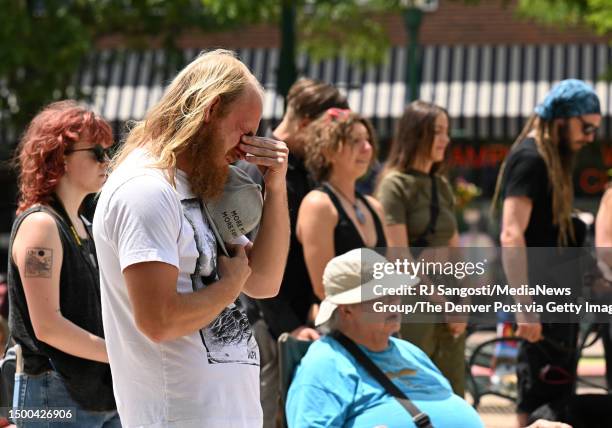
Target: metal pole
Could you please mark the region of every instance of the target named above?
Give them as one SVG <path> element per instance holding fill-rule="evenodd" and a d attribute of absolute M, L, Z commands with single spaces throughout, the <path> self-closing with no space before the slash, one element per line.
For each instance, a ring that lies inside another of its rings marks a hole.
<path fill-rule="evenodd" d="M 295 29 L 296 13 L 296 9 L 293 0 L 282 0 L 281 24 L 281 47 L 279 57 L 279 65 L 277 77 L 277 90 L 285 99 L 290 88 L 297 78 L 297 70 L 295 58 L 296 44 L 296 33 Z"/>
<path fill-rule="evenodd" d="M 405 27 L 408 34 L 406 64 L 406 101 L 409 102 L 419 99 L 420 77 L 419 35 L 423 14 L 422 10 L 415 7 L 408 7 L 403 14 Z"/>

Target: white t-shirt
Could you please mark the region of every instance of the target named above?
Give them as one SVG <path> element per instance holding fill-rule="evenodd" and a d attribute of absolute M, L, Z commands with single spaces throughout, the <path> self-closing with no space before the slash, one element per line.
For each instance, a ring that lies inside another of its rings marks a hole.
<path fill-rule="evenodd" d="M 176 174 L 176 190 L 172 187 L 161 170 L 149 166 L 152 157 L 142 149 L 137 149 L 111 174 L 101 193 L 94 218 L 93 228 L 100 268 L 103 323 L 118 409 L 124 427 L 261 427 L 262 413 L 259 398 L 259 352 L 247 320 L 234 304 L 230 305 L 207 327 L 175 340 L 156 343 L 148 339 L 136 326 L 122 271 L 132 264 L 150 261 L 160 261 L 177 267 L 180 271 L 176 287 L 178 293 L 190 293 L 216 280 L 216 241 L 201 210 L 200 201 L 192 194 L 186 175 L 180 171 Z"/>

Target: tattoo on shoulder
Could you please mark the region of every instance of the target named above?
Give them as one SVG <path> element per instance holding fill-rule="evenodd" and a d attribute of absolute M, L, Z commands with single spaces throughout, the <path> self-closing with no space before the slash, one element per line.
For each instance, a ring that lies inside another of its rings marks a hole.
<path fill-rule="evenodd" d="M 26 248 L 25 269 L 25 276 L 33 278 L 51 278 L 53 257 L 53 250 L 48 248 L 35 247 Z"/>

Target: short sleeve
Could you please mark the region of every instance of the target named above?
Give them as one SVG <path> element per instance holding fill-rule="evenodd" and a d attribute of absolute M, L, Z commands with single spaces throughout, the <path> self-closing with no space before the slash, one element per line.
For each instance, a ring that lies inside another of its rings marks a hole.
<path fill-rule="evenodd" d="M 286 412 L 289 427 L 305 428 L 310 427 L 335 427 L 344 426 L 355 398 L 358 375 L 353 367 L 343 355 L 329 343 L 329 339 L 323 338 L 312 344 L 297 370 L 287 395 Z"/>
<path fill-rule="evenodd" d="M 313 385 L 306 384 L 297 389 L 293 390 L 288 396 L 286 408 L 286 413 L 288 426 L 298 428 L 307 428 L 344 426 L 344 418 L 347 406 L 350 404 L 343 401 L 341 397 L 332 391 L 327 389 L 323 389 Z"/>
<path fill-rule="evenodd" d="M 546 174 L 547 168 L 542 158 L 535 152 L 529 152 L 524 150 L 520 150 L 511 154 L 508 160 L 504 174 L 504 183 L 503 192 L 504 198 L 514 196 L 524 196 L 529 198 L 533 201 L 541 197 L 545 191 L 543 187 L 547 185 L 547 181 L 545 175 L 543 178 L 542 174 Z"/>
<path fill-rule="evenodd" d="M 445 202 L 448 203 L 450 211 L 453 211 L 456 205 L 456 200 L 454 192 L 452 187 L 450 183 L 447 178 L 442 176 L 437 177 L 439 184 L 440 189 L 440 193 Z"/>
<path fill-rule="evenodd" d="M 116 246 L 122 271 L 129 266 L 137 263 L 155 261 L 163 262 L 178 267 L 179 261 L 178 239 L 180 234 L 182 214 L 181 205 L 177 195 L 170 185 L 160 178 L 144 175 L 132 178 L 117 188 L 109 201 L 105 215 L 105 227 L 108 238 Z"/>
<path fill-rule="evenodd" d="M 413 192 L 413 181 L 406 179 L 399 174 L 391 173 L 382 179 L 376 194 L 376 196 L 384 208 L 386 224 L 407 224 L 407 206 Z"/>

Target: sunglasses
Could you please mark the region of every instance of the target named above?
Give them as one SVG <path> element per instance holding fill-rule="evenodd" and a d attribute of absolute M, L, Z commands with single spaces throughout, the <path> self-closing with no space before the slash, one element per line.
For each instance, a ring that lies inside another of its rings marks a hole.
<path fill-rule="evenodd" d="M 75 152 L 84 151 L 89 151 L 93 153 L 94 157 L 97 162 L 102 163 L 107 162 L 112 156 L 112 147 L 106 148 L 98 144 L 89 148 L 75 149 L 66 151 L 65 154 L 70 154 Z"/>
<path fill-rule="evenodd" d="M 586 121 L 580 116 L 577 116 L 582 125 L 582 131 L 583 135 L 587 136 L 594 135 L 596 134 L 599 128 L 593 124 Z"/>

